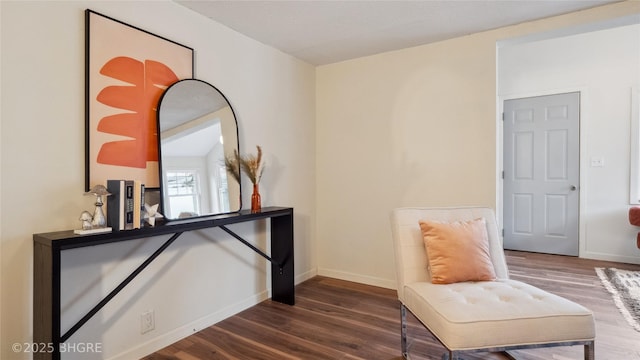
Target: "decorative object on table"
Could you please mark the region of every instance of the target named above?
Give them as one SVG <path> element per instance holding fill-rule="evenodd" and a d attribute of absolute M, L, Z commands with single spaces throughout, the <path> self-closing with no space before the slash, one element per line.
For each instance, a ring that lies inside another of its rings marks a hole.
<path fill-rule="evenodd" d="M 104 185 L 96 185 L 89 190 L 85 195 L 93 195 L 96 197 L 95 208 L 91 223 L 92 228 L 102 228 L 106 227 L 107 223 L 102 207 L 104 203 L 102 197 L 105 196 L 110 196 L 111 194 Z"/>
<path fill-rule="evenodd" d="M 112 196 L 107 199 L 107 223 L 116 231 L 125 230 L 125 215 L 126 203 L 125 199 L 126 189 L 126 180 L 115 180 L 109 179 L 107 182 L 107 189 L 111 192 Z"/>
<path fill-rule="evenodd" d="M 134 180 L 133 195 L 133 229 L 140 229 L 143 225 L 143 215 L 145 211 L 145 206 L 144 208 L 145 200 L 145 185 L 139 180 Z"/>
<path fill-rule="evenodd" d="M 78 220 L 82 221 L 82 229 L 77 229 L 73 230 L 73 233 L 79 235 L 98 234 L 100 233 L 111 232 L 112 229 L 109 227 L 94 227 L 90 224 L 93 219 L 93 215 L 88 211 L 84 211 L 80 214 L 80 218 Z"/>
<path fill-rule="evenodd" d="M 249 154 L 241 157 L 237 152 L 234 153 L 234 157 L 225 157 L 225 165 L 228 172 L 239 182 L 240 180 L 240 173 L 244 172 L 252 183 L 253 185 L 253 192 L 251 198 L 251 212 L 257 212 L 261 210 L 261 197 L 259 191 L 259 183 L 261 179 L 264 168 L 264 165 L 262 159 L 262 150 L 260 146 L 256 146 L 257 150 L 257 155 Z"/>
<path fill-rule="evenodd" d="M 93 219 L 93 216 L 87 211 L 83 211 L 80 216 L 79 220 L 82 221 L 82 230 L 90 230 L 92 229 L 92 225 L 91 223 Z"/>
<path fill-rule="evenodd" d="M 253 184 L 253 191 L 251 197 L 251 211 L 254 212 L 259 212 L 261 209 L 261 196 L 259 192 L 259 186 L 256 182 L 256 184 Z"/>
<path fill-rule="evenodd" d="M 594 268 L 597 274 L 601 280 L 604 286 L 612 296 L 615 304 L 618 308 L 622 315 L 626 320 L 635 330 L 640 331 L 640 271 L 621 270 L 614 268 Z"/>
<path fill-rule="evenodd" d="M 157 126 L 159 137 L 159 177 L 162 184 L 161 197 L 158 201 L 152 200 L 146 202 L 152 204 L 159 203 L 159 209 L 167 221 L 187 217 L 200 217 L 239 212 L 242 206 L 240 183 L 233 180 L 231 175 L 222 168 L 225 156 L 233 157 L 235 152 L 239 150 L 237 120 L 232 106 L 224 94 L 212 84 L 198 79 L 185 79 L 171 85 L 163 94 L 158 104 L 158 122 Z M 171 165 L 179 161 L 183 161 L 187 156 L 193 165 L 198 160 L 198 168 L 178 169 Z M 184 201 L 188 195 L 194 201 Z M 210 150 L 202 152 L 204 147 Z"/>
<path fill-rule="evenodd" d="M 155 221 L 159 218 L 163 218 L 163 215 L 158 212 L 157 213 L 159 204 L 150 205 L 145 203 L 144 206 L 145 210 L 144 212 L 143 219 L 151 226 L 155 226 Z"/>
<path fill-rule="evenodd" d="M 159 188 L 156 112 L 158 101 L 166 88 L 180 79 L 194 78 L 194 50 L 188 47 L 88 9 L 85 12 L 86 40 L 85 59 L 87 64 L 85 89 L 86 115 L 85 190 L 93 183 L 104 183 L 108 178 L 139 179 L 150 188 Z"/>
<path fill-rule="evenodd" d="M 83 235 L 84 234 L 89 234 L 107 232 L 112 231 L 112 228 L 106 226 L 106 219 L 102 207 L 104 203 L 102 197 L 111 195 L 104 185 L 96 185 L 83 195 L 93 195 L 96 197 L 95 208 L 93 215 L 87 211 L 82 212 L 79 219 L 82 223 L 82 229 L 74 230 L 74 233 Z"/>
<path fill-rule="evenodd" d="M 103 233 L 107 233 L 112 231 L 112 227 L 105 227 L 101 228 L 96 228 L 84 230 L 82 229 L 76 229 L 72 232 L 77 235 L 86 235 Z"/>
<path fill-rule="evenodd" d="M 139 180 L 110 180 L 107 180 L 107 188 L 113 195 L 107 199 L 107 224 L 112 227 L 115 231 L 137 229 L 141 228 L 142 224 L 142 213 L 144 210 L 144 201 L 146 189 L 145 185 Z"/>

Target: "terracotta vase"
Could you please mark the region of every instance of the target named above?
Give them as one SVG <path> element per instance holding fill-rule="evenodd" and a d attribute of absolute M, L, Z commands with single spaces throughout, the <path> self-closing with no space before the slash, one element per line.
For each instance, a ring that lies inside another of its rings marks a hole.
<path fill-rule="evenodd" d="M 254 184 L 253 187 L 253 192 L 251 198 L 251 211 L 254 212 L 259 212 L 261 209 L 261 197 L 259 193 L 259 188 L 258 184 Z"/>

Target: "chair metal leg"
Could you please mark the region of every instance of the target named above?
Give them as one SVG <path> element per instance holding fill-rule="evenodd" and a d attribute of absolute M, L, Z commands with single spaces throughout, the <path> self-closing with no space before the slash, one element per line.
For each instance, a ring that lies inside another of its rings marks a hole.
<path fill-rule="evenodd" d="M 584 359 L 587 360 L 595 360 L 595 345 L 594 341 L 592 341 L 584 345 Z"/>
<path fill-rule="evenodd" d="M 458 357 L 458 353 L 455 352 L 451 350 L 449 350 L 442 355 L 442 360 L 460 360 L 462 359 Z"/>
<path fill-rule="evenodd" d="M 403 303 L 401 306 L 401 349 L 402 355 L 404 359 L 408 359 L 407 335 L 406 313 L 406 308 Z"/>

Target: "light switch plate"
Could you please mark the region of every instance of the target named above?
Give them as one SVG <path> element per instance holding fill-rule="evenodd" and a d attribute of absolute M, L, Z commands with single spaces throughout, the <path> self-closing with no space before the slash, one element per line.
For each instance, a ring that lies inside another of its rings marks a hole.
<path fill-rule="evenodd" d="M 591 160 L 591 167 L 604 167 L 604 158 L 602 157 L 592 157 Z"/>

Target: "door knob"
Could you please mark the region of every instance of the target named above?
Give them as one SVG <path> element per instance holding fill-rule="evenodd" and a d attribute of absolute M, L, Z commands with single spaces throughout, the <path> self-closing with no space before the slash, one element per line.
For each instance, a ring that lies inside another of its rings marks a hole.
<path fill-rule="evenodd" d="M 571 191 L 575 191 L 577 188 L 575 185 L 571 185 L 570 188 Z"/>

